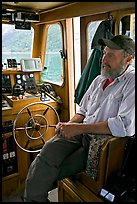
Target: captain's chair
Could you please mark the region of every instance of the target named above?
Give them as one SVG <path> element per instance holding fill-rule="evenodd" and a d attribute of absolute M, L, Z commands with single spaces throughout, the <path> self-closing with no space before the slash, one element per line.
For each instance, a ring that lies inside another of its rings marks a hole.
<path fill-rule="evenodd" d="M 126 145 L 128 142 L 128 137 L 123 138 L 110 136 L 106 137 L 103 136 L 102 139 L 97 140 L 100 142 L 94 141 L 93 142 L 94 147 L 96 142 L 99 143 L 98 147 L 97 147 L 93 150 L 93 149 L 89 147 L 89 151 L 87 163 L 86 170 L 80 173 L 79 173 L 72 177 L 66 178 L 63 180 L 58 182 L 58 194 L 59 202 L 73 202 L 71 201 L 78 202 L 99 202 L 103 201 L 99 195 L 101 191 L 101 189 L 106 187 L 110 182 L 112 178 L 114 179 L 121 167 L 123 162 L 125 149 Z M 93 151 L 95 151 L 97 151 L 93 153 Z M 98 138 L 101 138 L 101 134 L 100 137 Z"/>

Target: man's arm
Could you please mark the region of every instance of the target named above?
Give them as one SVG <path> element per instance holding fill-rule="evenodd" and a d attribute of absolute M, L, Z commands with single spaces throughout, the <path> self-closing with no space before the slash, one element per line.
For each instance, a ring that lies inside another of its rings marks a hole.
<path fill-rule="evenodd" d="M 100 122 L 91 124 L 75 123 L 65 123 L 61 125 L 59 129 L 60 129 L 60 133 L 63 137 L 70 138 L 77 135 L 84 134 L 107 134 L 111 135 L 111 132 L 108 126 L 108 122 L 106 121 L 102 122 Z"/>
<path fill-rule="evenodd" d="M 106 121 L 102 122 L 100 122 L 89 124 L 81 124 L 81 132 L 85 134 L 89 133 L 96 134 L 111 134 L 111 132 L 108 126 L 108 122 Z"/>
<path fill-rule="evenodd" d="M 77 114 L 77 112 L 74 116 L 68 123 L 82 123 L 85 117 L 86 116 L 84 116 L 80 114 Z"/>

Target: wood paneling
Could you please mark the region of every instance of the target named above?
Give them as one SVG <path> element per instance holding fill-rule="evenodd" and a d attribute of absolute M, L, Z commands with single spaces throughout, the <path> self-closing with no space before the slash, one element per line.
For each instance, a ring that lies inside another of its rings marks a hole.
<path fill-rule="evenodd" d="M 44 13 L 40 15 L 40 23 L 51 22 L 59 20 L 61 20 L 72 17 L 83 16 L 93 15 L 101 13 L 110 12 L 118 9 L 135 8 L 135 2 L 100 2 L 102 3 L 96 2 L 75 2 L 75 3 L 71 5 L 67 5 L 65 9 L 64 8 L 60 8 L 53 11 Z"/>

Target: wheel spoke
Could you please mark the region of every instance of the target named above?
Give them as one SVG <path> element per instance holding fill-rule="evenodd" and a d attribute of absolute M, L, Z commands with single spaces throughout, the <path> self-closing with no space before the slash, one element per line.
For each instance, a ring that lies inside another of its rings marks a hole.
<path fill-rule="evenodd" d="M 47 127 L 52 127 L 56 128 L 56 125 L 50 125 Z"/>
<path fill-rule="evenodd" d="M 45 141 L 43 137 L 41 137 L 41 139 L 43 143 L 44 145 L 45 143 Z"/>
<path fill-rule="evenodd" d="M 47 109 L 45 109 L 44 113 L 43 111 L 43 116 L 46 114 L 49 109 L 49 106 Z"/>
<path fill-rule="evenodd" d="M 30 126 L 26 127 L 26 129 L 33 129 L 33 127 L 32 126 L 28 127 Z"/>
<path fill-rule="evenodd" d="M 28 107 L 27 106 L 27 110 L 30 117 L 32 117 L 32 115 Z"/>
<path fill-rule="evenodd" d="M 41 132 L 39 130 L 38 132 L 40 136 L 40 138 L 44 140 L 44 138 L 42 136 Z"/>
<path fill-rule="evenodd" d="M 47 127 L 46 123 L 45 125 L 40 125 L 40 129 L 41 128 Z"/>
<path fill-rule="evenodd" d="M 28 129 L 33 129 L 33 127 L 16 127 L 16 131 L 17 131 L 20 130 L 18 131 Z"/>
<path fill-rule="evenodd" d="M 49 108 L 50 107 L 46 108 L 42 115 L 44 116 L 46 114 L 49 109 Z M 38 122 L 39 124 L 41 122 L 42 118 L 42 116 Z"/>
<path fill-rule="evenodd" d="M 25 127 L 16 127 L 16 131 L 20 130 L 18 131 L 22 130 L 25 130 Z"/>
<path fill-rule="evenodd" d="M 32 119 L 34 124 L 35 124 L 35 121 L 28 107 L 27 106 L 27 110 L 29 115 Z"/>
<path fill-rule="evenodd" d="M 32 131 L 31 136 L 26 130 L 26 134 L 29 139 L 30 141 L 30 139 L 34 139 L 33 136 L 35 131 L 33 129 L 33 133 Z"/>
<path fill-rule="evenodd" d="M 27 141 L 24 148 L 26 149 L 30 141 L 31 140 L 27 140 Z"/>

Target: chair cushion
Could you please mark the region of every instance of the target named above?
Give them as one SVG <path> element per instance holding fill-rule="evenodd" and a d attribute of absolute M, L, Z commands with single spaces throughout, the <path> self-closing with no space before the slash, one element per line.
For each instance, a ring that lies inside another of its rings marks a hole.
<path fill-rule="evenodd" d="M 112 136 L 108 135 L 89 135 L 91 136 L 91 140 L 90 140 L 88 156 L 87 161 L 85 172 L 95 180 L 97 180 L 98 172 L 99 161 L 100 155 L 100 151 L 102 146 L 108 139 L 114 137 L 111 135 Z"/>

